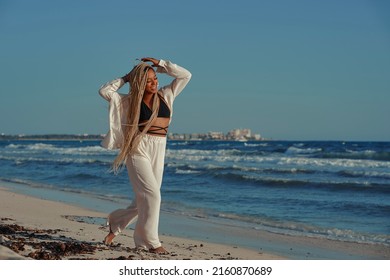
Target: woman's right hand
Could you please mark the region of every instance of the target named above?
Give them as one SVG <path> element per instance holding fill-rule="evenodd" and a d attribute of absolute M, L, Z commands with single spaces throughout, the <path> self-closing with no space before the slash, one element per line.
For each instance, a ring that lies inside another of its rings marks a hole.
<path fill-rule="evenodd" d="M 148 57 L 144 58 L 142 58 L 140 59 L 144 62 L 151 62 L 154 64 L 151 66 L 157 67 L 159 63 L 159 60 L 154 58 Z"/>

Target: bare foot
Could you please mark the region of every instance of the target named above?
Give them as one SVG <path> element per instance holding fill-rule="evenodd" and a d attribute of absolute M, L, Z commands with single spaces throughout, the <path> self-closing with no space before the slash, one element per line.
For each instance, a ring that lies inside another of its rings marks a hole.
<path fill-rule="evenodd" d="M 114 239 L 115 235 L 114 233 L 110 232 L 104 239 L 103 243 L 106 245 L 112 245 L 112 240 Z"/>
<path fill-rule="evenodd" d="M 161 255 L 168 255 L 169 253 L 166 249 L 161 246 L 157 248 L 153 248 L 149 249 L 149 252 Z"/>

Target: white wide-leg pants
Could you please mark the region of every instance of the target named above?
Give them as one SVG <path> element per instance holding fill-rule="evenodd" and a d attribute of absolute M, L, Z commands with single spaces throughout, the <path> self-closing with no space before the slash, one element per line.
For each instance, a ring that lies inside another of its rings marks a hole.
<path fill-rule="evenodd" d="M 112 232 L 117 235 L 130 224 L 134 222 L 138 217 L 134 233 L 134 241 L 137 248 L 151 249 L 160 247 L 161 245 L 158 235 L 158 229 L 161 198 L 160 190 L 162 181 L 163 174 L 166 143 L 166 137 L 160 137 L 146 134 L 141 141 L 135 153 L 127 159 L 126 164 L 130 181 L 133 187 L 135 198 L 130 206 L 125 209 L 119 209 L 109 214 L 107 222 Z"/>

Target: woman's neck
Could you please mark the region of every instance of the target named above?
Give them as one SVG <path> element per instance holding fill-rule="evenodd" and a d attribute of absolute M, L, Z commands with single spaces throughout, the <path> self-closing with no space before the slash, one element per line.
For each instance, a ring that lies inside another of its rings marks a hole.
<path fill-rule="evenodd" d="M 150 107 L 152 107 L 153 102 L 153 98 L 154 94 L 148 93 L 144 93 L 143 98 L 143 102 L 149 106 Z"/>

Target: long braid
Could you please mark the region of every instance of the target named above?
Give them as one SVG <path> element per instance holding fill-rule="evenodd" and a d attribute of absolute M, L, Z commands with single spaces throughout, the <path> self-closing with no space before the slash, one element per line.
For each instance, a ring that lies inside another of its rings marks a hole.
<path fill-rule="evenodd" d="M 147 74 L 149 69 L 153 69 L 149 64 L 142 62 L 133 68 L 129 74 L 130 92 L 128 96 L 121 101 L 124 102 L 129 102 L 129 109 L 127 119 L 126 128 L 124 131 L 124 142 L 117 157 L 115 159 L 113 163 L 113 168 L 114 172 L 117 172 L 125 162 L 128 156 L 134 153 L 134 152 L 142 138 L 151 127 L 153 122 L 157 117 L 159 106 L 159 99 L 156 93 L 153 97 L 152 114 L 150 119 L 142 124 L 146 127 L 141 131 L 139 129 L 139 124 L 140 108 L 147 81 Z"/>

